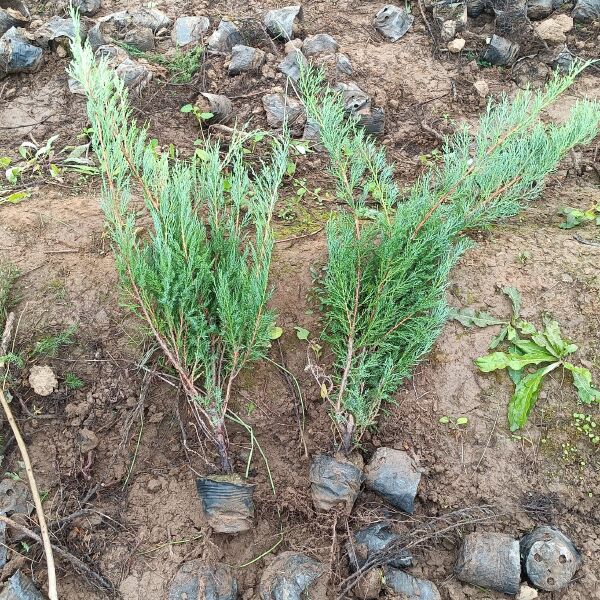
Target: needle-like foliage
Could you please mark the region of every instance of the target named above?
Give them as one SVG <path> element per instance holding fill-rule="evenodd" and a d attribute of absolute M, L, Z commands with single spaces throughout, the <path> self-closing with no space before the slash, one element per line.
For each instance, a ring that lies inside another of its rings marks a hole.
<path fill-rule="evenodd" d="M 490 103 L 474 135 L 465 126 L 446 141 L 442 162 L 416 181 L 406 198 L 402 198 L 383 150 L 346 115 L 339 95 L 326 87 L 321 72 L 307 68 L 300 79 L 300 90 L 309 118 L 319 125 L 321 142 L 331 156 L 330 171 L 337 183 L 337 196 L 349 206 L 327 224 L 328 260 L 320 291 L 324 314 L 324 340 L 331 346 L 336 366 L 332 377 L 324 377 L 322 369 L 313 369 L 332 408 L 332 415 L 346 452 L 358 443 L 365 429 L 374 425 L 383 403 L 389 400 L 436 340 L 447 318 L 445 291 L 453 265 L 472 242 L 463 234 L 473 228 L 484 228 L 513 215 L 542 192 L 545 177 L 554 170 L 559 160 L 574 146 L 590 141 L 597 134 L 600 121 L 600 104 L 582 99 L 572 108 L 568 119 L 560 125 L 542 123 L 539 115 L 567 89 L 584 66 L 580 66 L 567 76 L 555 76 L 541 92 L 522 91 L 513 99 L 503 97 Z"/>
<path fill-rule="evenodd" d="M 243 144 L 247 134 L 236 134 L 225 153 L 217 141 L 207 141 L 200 158 L 189 161 L 172 160 L 148 140 L 146 128 L 137 126 L 132 118 L 126 89 L 121 81 L 103 61 L 95 61 L 91 48 L 77 40 L 72 45 L 73 60 L 69 74 L 80 83 L 87 97 L 87 109 L 93 133 L 93 145 L 100 162 L 103 179 L 101 204 L 110 234 L 126 303 L 146 324 L 170 364 L 177 372 L 201 430 L 219 451 L 223 470 L 230 470 L 224 421 L 233 383 L 243 368 L 263 355 L 269 344 L 269 333 L 274 323 L 274 314 L 267 308 L 270 292 L 268 280 L 273 246 L 271 221 L 279 187 L 287 165 L 287 141 L 274 140 L 269 163 L 262 163 L 257 173 L 244 162 Z"/>

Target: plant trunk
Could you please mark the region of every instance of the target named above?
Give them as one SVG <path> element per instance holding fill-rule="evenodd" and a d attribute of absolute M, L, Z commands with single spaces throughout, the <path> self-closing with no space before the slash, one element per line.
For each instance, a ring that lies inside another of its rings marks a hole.
<path fill-rule="evenodd" d="M 228 455 L 228 444 L 224 421 L 222 419 L 218 424 L 215 432 L 216 440 L 216 444 L 219 454 L 221 462 L 221 470 L 225 473 L 229 474 L 233 472 L 233 466 Z"/>
<path fill-rule="evenodd" d="M 354 423 L 354 418 L 350 413 L 347 417 L 346 423 L 343 429 L 342 449 L 345 455 L 349 455 L 352 449 L 352 442 L 355 428 Z"/>

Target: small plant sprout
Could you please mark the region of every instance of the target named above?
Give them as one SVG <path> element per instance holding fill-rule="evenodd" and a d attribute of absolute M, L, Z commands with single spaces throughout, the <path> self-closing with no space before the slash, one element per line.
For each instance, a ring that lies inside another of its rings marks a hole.
<path fill-rule="evenodd" d="M 77 325 L 73 325 L 55 335 L 47 336 L 40 339 L 35 345 L 32 352 L 33 357 L 38 357 L 42 356 L 51 357 L 56 357 L 61 349 L 74 344 L 75 342 L 75 334 L 77 330 Z"/>
<path fill-rule="evenodd" d="M 474 134 L 464 126 L 445 141 L 442 157 L 425 172 L 403 198 L 393 176 L 393 168 L 382 149 L 346 113 L 339 94 L 326 87 L 323 73 L 307 66 L 302 72 L 299 85 L 307 116 L 319 126 L 320 140 L 330 156 L 330 172 L 336 182 L 336 197 L 347 208 L 329 219 L 326 228 L 328 255 L 325 273 L 319 284 L 324 326 L 322 337 L 328 344 L 334 357 L 331 388 L 325 384 L 324 368 L 314 364 L 308 366 L 326 393 L 340 448 L 348 453 L 359 444 L 364 432 L 375 425 L 383 403 L 392 401 L 396 391 L 432 347 L 449 315 L 445 297 L 450 271 L 464 251 L 474 243 L 464 234 L 471 230 L 489 227 L 498 221 L 516 215 L 542 192 L 546 176 L 554 170 L 558 162 L 574 146 L 591 141 L 597 133 L 600 121 L 600 103 L 583 99 L 575 104 L 568 119 L 561 124 L 544 123 L 540 118 L 541 112 L 554 103 L 586 65 L 578 64 L 567 76 L 554 76 L 542 91 L 520 91 L 514 98 L 502 97 L 491 101 Z M 578 382 L 584 383 L 585 376 L 578 372 Z"/>
<path fill-rule="evenodd" d="M 66 387 L 70 390 L 74 391 L 83 388 L 85 384 L 84 381 L 75 374 L 70 372 L 69 372 L 64 375 L 64 382 Z"/>
<path fill-rule="evenodd" d="M 572 424 L 578 432 L 582 434 L 589 439 L 590 442 L 596 446 L 600 444 L 600 429 L 597 422 L 593 418 L 592 416 L 588 414 L 576 412 L 572 414 Z"/>
<path fill-rule="evenodd" d="M 561 210 L 559 213 L 565 217 L 565 221 L 559 225 L 560 228 L 565 229 L 571 229 L 583 224 L 591 222 L 597 224 L 595 225 L 600 226 L 600 202 L 587 210 L 582 210 L 566 207 Z"/>
<path fill-rule="evenodd" d="M 269 348 L 276 318 L 267 305 L 270 298 L 269 273 L 273 248 L 272 218 L 288 156 L 288 138 L 271 138 L 271 154 L 253 170 L 244 161 L 243 145 L 252 134 L 235 132 L 226 150 L 209 138 L 201 149 L 203 154 L 186 161 L 179 159 L 176 152 L 158 153 L 144 127 L 139 127 L 132 118 L 126 90 L 121 80 L 102 62 L 95 62 L 92 49 L 78 38 L 72 45 L 73 61 L 69 72 L 85 91 L 94 147 L 100 162 L 103 179 L 102 207 L 112 242 L 124 298 L 130 309 L 140 317 L 179 379 L 200 432 L 218 451 L 222 472 L 232 472 L 225 421 L 237 377 L 246 366 L 262 358 Z M 139 235 L 138 220 L 144 211 L 150 224 L 148 235 Z M 143 207 L 133 203 L 134 192 L 143 198 Z M 75 15 L 75 27 L 79 30 L 79 18 Z"/>

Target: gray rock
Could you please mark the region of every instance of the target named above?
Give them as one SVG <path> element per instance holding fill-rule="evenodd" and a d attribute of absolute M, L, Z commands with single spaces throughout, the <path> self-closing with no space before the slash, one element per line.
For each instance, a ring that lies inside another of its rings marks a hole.
<path fill-rule="evenodd" d="M 338 49 L 338 45 L 334 38 L 328 34 L 323 33 L 322 33 L 307 37 L 304 41 L 302 48 L 303 53 L 308 57 L 315 56 L 321 54 L 334 54 Z"/>
<path fill-rule="evenodd" d="M 232 76 L 247 72 L 258 72 L 266 60 L 266 55 L 263 50 L 242 45 L 237 45 L 232 48 L 232 54 L 230 63 L 228 69 L 228 73 Z"/>
<path fill-rule="evenodd" d="M 294 38 L 296 33 L 297 21 L 302 18 L 302 7 L 298 4 L 277 9 L 269 10 L 264 17 L 264 24 L 266 29 L 270 36 L 276 39 L 290 40 Z"/>
<path fill-rule="evenodd" d="M 129 28 L 120 39 L 124 43 L 142 52 L 149 52 L 155 49 L 155 43 L 153 30 L 150 27 L 134 26 Z"/>
<path fill-rule="evenodd" d="M 393 543 L 400 541 L 400 535 L 392 531 L 389 523 L 383 522 L 379 522 L 362 529 L 352 535 L 352 542 L 347 542 L 346 549 L 349 559 L 350 568 L 354 571 L 363 566 L 370 557 L 375 553 L 383 551 Z M 391 553 L 389 558 L 385 564 L 398 568 L 412 567 L 413 561 L 412 555 L 407 551 L 399 550 Z"/>
<path fill-rule="evenodd" d="M 203 39 L 210 25 L 209 18 L 202 16 L 182 16 L 176 19 L 172 33 L 172 41 L 177 46 L 185 46 L 192 43 L 197 43 Z"/>
<path fill-rule="evenodd" d="M 554 10 L 553 5 L 553 0 L 528 0 L 527 5 L 527 17 L 532 20 L 538 20 L 543 19 L 549 16 Z"/>
<path fill-rule="evenodd" d="M 30 21 L 30 14 L 26 5 L 20 0 L 0 0 L 0 36 L 4 35 L 11 27 L 25 27 Z"/>
<path fill-rule="evenodd" d="M 414 16 L 403 9 L 392 4 L 387 4 L 376 15 L 373 22 L 375 29 L 385 37 L 395 43 L 405 35 L 412 25 L 414 21 Z"/>
<path fill-rule="evenodd" d="M 536 588 L 548 591 L 555 591 L 563 589 L 569 584 L 582 562 L 581 556 L 569 538 L 556 528 L 548 526 L 539 526 L 521 539 L 520 546 L 521 555 L 527 578 Z"/>
<path fill-rule="evenodd" d="M 382 496 L 387 501 L 395 507 L 408 513 L 412 513 L 414 509 L 414 501 L 421 476 L 410 457 L 406 452 L 383 447 L 377 449 L 365 470 L 367 488 Z"/>
<path fill-rule="evenodd" d="M 467 9 L 467 13 L 469 17 L 475 18 L 481 15 L 485 11 L 491 9 L 491 0 L 466 0 Z"/>
<path fill-rule="evenodd" d="M 44 600 L 44 596 L 38 590 L 31 579 L 19 570 L 17 570 L 8 580 L 0 593 L 0 600 Z"/>
<path fill-rule="evenodd" d="M 512 595 L 517 594 L 520 586 L 521 570 L 519 551 L 519 543 L 510 536 L 499 533 L 476 532 L 466 536 L 461 547 L 454 572 L 459 580 L 470 584 Z"/>
<path fill-rule="evenodd" d="M 318 143 L 320 140 L 320 127 L 319 123 L 311 119 L 307 119 L 302 135 L 302 139 L 317 142 L 318 146 L 321 147 Z"/>
<path fill-rule="evenodd" d="M 227 19 L 222 19 L 219 24 L 218 28 L 214 31 L 208 39 L 207 43 L 209 51 L 224 53 L 229 53 L 232 49 L 235 46 L 243 43 L 242 35 L 235 24 L 231 21 Z"/>
<path fill-rule="evenodd" d="M 259 596 L 261 600 L 303 600 L 307 598 L 325 598 L 322 594 L 326 590 L 321 590 L 321 595 L 312 587 L 318 585 L 321 578 L 327 571 L 327 566 L 301 553 L 289 552 L 283 552 L 277 556 L 263 572 L 259 585 Z"/>
<path fill-rule="evenodd" d="M 446 2 L 442 1 L 434 4 L 433 11 L 433 19 L 441 33 L 442 39 L 447 42 L 451 40 L 457 32 L 461 31 L 465 28 L 467 21 L 467 5 L 463 2 Z"/>
<path fill-rule="evenodd" d="M 201 500 L 204 514 L 210 526 L 218 533 L 236 533 L 249 530 L 253 526 L 254 512 L 253 494 L 255 486 L 235 476 L 210 477 L 200 478 L 196 481 L 198 493 Z M 227 97 L 204 93 L 200 95 L 199 100 L 207 99 L 214 108 L 214 117 L 208 122 L 223 118 L 218 114 L 219 108 L 216 104 L 224 99 L 231 104 Z M 200 110 L 205 110 L 201 105 Z"/>
<path fill-rule="evenodd" d="M 385 111 L 383 107 L 371 107 L 368 109 L 364 109 L 356 113 L 358 120 L 358 124 L 369 134 L 376 136 L 381 136 L 385 130 Z"/>
<path fill-rule="evenodd" d="M 303 53 L 298 50 L 296 50 L 289 53 L 278 65 L 278 70 L 294 81 L 296 81 L 300 78 L 301 68 L 308 66 L 308 62 Z"/>
<path fill-rule="evenodd" d="M 385 586 L 405 600 L 441 600 L 441 596 L 436 586 L 431 581 L 420 579 L 402 571 L 388 567 L 384 570 L 385 582 Z"/>
<path fill-rule="evenodd" d="M 149 8 L 141 6 L 131 11 L 123 11 L 127 14 L 130 15 L 131 21 L 134 25 L 150 28 L 155 33 L 161 30 L 171 27 L 172 21 L 165 13 L 155 8 Z"/>
<path fill-rule="evenodd" d="M 73 7 L 77 8 L 81 15 L 90 17 L 96 14 L 100 10 L 101 6 L 101 0 L 72 0 Z"/>
<path fill-rule="evenodd" d="M 9 516 L 16 514 L 30 515 L 33 510 L 33 504 L 28 486 L 23 481 L 15 481 L 7 478 L 0 481 L 0 513 Z"/>
<path fill-rule="evenodd" d="M 230 120 L 233 113 L 233 104 L 225 95 L 206 93 L 201 93 L 196 100 L 196 106 L 202 113 L 212 113 L 213 117 L 205 122 L 209 124 L 216 123 L 224 123 Z M 233 485 L 240 486 L 240 497 L 245 497 L 249 492 L 248 484 L 241 480 L 236 480 Z M 250 486 L 253 490 L 255 486 Z M 247 490 L 244 492 L 241 490 Z"/>
<path fill-rule="evenodd" d="M 237 600 L 238 594 L 238 588 L 236 579 L 229 566 L 222 564 L 211 565 L 205 561 L 197 559 L 183 563 L 172 580 L 168 592 L 168 600 Z"/>
<path fill-rule="evenodd" d="M 269 126 L 275 129 L 281 129 L 286 122 L 290 128 L 302 130 L 306 121 L 304 109 L 301 103 L 297 100 L 289 96 L 287 97 L 280 93 L 266 94 L 262 99 L 263 106 L 266 112 L 267 122 Z"/>
<path fill-rule="evenodd" d="M 600 19 L 600 0 L 578 0 L 572 12 L 572 16 L 575 21 L 582 22 L 594 21 L 595 20 Z"/>
<path fill-rule="evenodd" d="M 530 87 L 533 89 L 538 89 L 544 86 L 549 74 L 549 69 L 544 63 L 534 58 L 524 58 L 516 63 L 511 70 L 511 76 L 520 88 L 524 89 Z"/>
<path fill-rule="evenodd" d="M 493 65 L 511 65 L 516 59 L 520 48 L 518 43 L 509 40 L 500 36 L 494 34 L 490 40 L 483 55 L 483 59 Z"/>
<path fill-rule="evenodd" d="M 495 34 L 511 39 L 526 41 L 532 31 L 532 27 L 527 15 L 527 0 L 492 0 L 492 3 L 495 16 Z"/>
<path fill-rule="evenodd" d="M 371 97 L 365 92 L 354 82 L 346 83 L 340 82 L 335 86 L 334 90 L 341 92 L 344 105 L 346 112 L 355 115 L 359 110 L 370 107 L 371 103 Z"/>
<path fill-rule="evenodd" d="M 69 45 L 71 41 L 74 41 L 76 33 L 74 24 L 72 18 L 63 18 L 55 16 L 39 28 L 34 33 L 34 37 L 37 44 L 44 48 L 48 48 L 55 45 Z M 86 35 L 86 30 L 83 23 L 81 29 L 82 38 L 85 39 Z"/>
<path fill-rule="evenodd" d="M 339 72 L 343 74 L 349 75 L 353 75 L 353 68 L 350 60 L 348 56 L 344 54 L 338 53 L 336 56 L 336 67 Z"/>
<path fill-rule="evenodd" d="M 319 510 L 332 510 L 341 506 L 346 514 L 350 514 L 359 492 L 363 478 L 361 469 L 351 462 L 342 457 L 333 457 L 326 455 L 316 455 L 312 462 L 309 475 L 311 486 L 311 492 L 314 506 Z"/>
<path fill-rule="evenodd" d="M 42 49 L 30 43 L 27 33 L 24 29 L 12 27 L 0 37 L 0 77 L 8 74 L 19 73 L 28 73 L 35 72 L 41 64 L 42 60 Z"/>

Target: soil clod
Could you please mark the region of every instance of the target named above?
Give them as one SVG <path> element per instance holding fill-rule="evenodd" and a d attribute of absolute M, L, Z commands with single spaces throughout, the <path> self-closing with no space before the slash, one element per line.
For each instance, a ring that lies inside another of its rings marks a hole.
<path fill-rule="evenodd" d="M 517 594 L 520 586 L 521 570 L 518 541 L 508 535 L 499 533 L 476 532 L 465 536 L 454 571 L 457 577 L 461 581 L 485 588 L 513 595 Z"/>
<path fill-rule="evenodd" d="M 50 396 L 58 387 L 58 381 L 51 367 L 44 365 L 35 365 L 30 369 L 29 383 L 35 393 L 41 396 Z"/>

